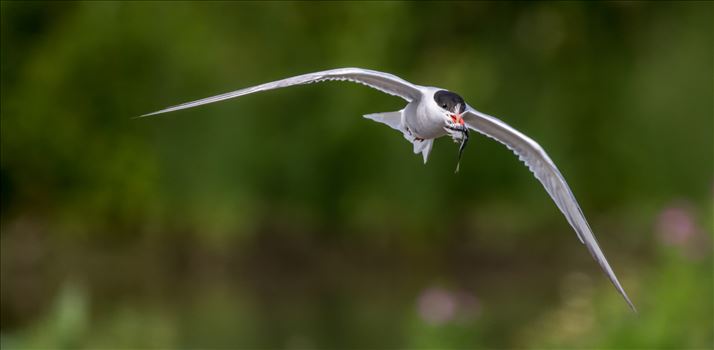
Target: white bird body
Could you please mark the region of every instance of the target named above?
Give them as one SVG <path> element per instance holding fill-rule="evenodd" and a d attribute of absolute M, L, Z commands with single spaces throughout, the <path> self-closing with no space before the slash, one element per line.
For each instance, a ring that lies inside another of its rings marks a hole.
<path fill-rule="evenodd" d="M 419 101 L 411 101 L 404 110 L 405 117 L 404 124 L 416 137 L 424 139 L 435 139 L 448 134 L 444 129 L 445 118 L 442 110 L 433 99 L 434 94 L 442 89 L 430 87 L 425 87 Z"/>
<path fill-rule="evenodd" d="M 450 133 L 450 130 L 444 127 L 453 121 L 444 114 L 444 110 L 435 102 L 434 96 L 437 92 L 445 90 L 439 88 L 414 85 L 420 89 L 420 94 L 412 99 L 401 111 L 365 115 L 365 117 L 388 125 L 394 129 L 403 133 L 405 138 L 414 144 L 414 153 L 422 153 L 426 164 L 434 140 Z M 460 141 L 460 135 L 454 134 L 454 139 Z"/>
<path fill-rule="evenodd" d="M 425 164 L 432 148 L 434 139 L 448 135 L 457 142 L 461 142 L 459 160 L 469 135 L 468 129 L 472 129 L 503 144 L 517 155 L 540 182 L 575 231 L 579 239 L 586 247 L 633 311 L 635 308 L 611 268 L 599 246 L 575 198 L 561 173 L 550 158 L 538 143 L 496 118 L 478 111 L 464 102 L 463 98 L 452 92 L 440 88 L 415 85 L 389 73 L 357 68 L 341 68 L 296 76 L 182 104 L 140 116 L 144 117 L 193 107 L 267 90 L 331 80 L 356 82 L 404 99 L 408 102 L 403 110 L 392 112 L 369 114 L 364 117 L 383 123 L 400 132 L 414 145 L 414 153 L 422 153 Z"/>

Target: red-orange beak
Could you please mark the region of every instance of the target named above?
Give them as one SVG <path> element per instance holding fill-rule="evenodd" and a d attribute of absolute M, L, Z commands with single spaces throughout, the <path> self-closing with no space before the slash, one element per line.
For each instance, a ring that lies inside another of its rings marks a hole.
<path fill-rule="evenodd" d="M 450 116 L 453 122 L 456 123 L 461 124 L 459 125 L 464 125 L 464 121 L 460 114 L 451 114 Z"/>

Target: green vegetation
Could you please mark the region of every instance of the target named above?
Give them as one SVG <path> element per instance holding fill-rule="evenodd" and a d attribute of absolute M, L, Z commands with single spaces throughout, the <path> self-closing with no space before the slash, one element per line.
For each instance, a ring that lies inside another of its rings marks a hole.
<path fill-rule="evenodd" d="M 525 2 L 521 3 L 373 2 L 49 2 L 1 2 L 0 7 L 0 200 L 0 345 L 4 348 L 521 348 L 676 349 L 714 347 L 713 197 L 714 193 L 714 39 L 712 2 Z M 333 82 L 273 91 L 148 119 L 130 119 L 163 107 L 301 73 L 348 66 L 389 71 L 415 83 L 446 87 L 461 94 L 471 105 L 504 120 L 542 144 L 567 178 L 606 254 L 640 313 L 632 314 L 537 181 L 507 148 L 474 134 L 457 175 L 453 173 L 458 145 L 439 139 L 426 167 L 401 135 L 360 115 L 401 109 L 403 101 L 355 84 Z"/>

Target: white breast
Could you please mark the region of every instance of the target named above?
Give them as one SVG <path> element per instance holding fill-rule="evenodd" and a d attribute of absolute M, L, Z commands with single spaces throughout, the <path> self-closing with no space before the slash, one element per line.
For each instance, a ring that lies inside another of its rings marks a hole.
<path fill-rule="evenodd" d="M 444 128 L 445 124 L 444 111 L 438 106 L 434 100 L 434 93 L 444 89 L 429 87 L 424 90 L 422 97 L 418 100 L 413 101 L 406 106 L 404 116 L 405 118 L 404 123 L 414 136 L 425 139 L 434 139 L 443 136 L 447 134 Z"/>

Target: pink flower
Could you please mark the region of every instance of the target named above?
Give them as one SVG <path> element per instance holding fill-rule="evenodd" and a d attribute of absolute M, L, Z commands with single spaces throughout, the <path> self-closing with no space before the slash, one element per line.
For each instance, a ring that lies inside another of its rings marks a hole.
<path fill-rule="evenodd" d="M 684 256 L 690 260 L 700 260 L 708 254 L 711 246 L 709 237 L 705 235 L 703 229 L 698 225 L 691 203 L 681 201 L 677 204 L 673 204 L 665 208 L 658 216 L 656 226 L 656 233 L 662 243 L 668 246 L 677 247 Z"/>
<path fill-rule="evenodd" d="M 422 320 L 428 324 L 435 326 L 441 325 L 455 321 L 460 322 L 464 322 L 469 321 L 478 316 L 479 310 L 479 306 L 476 297 L 464 291 L 458 291 L 454 292 L 440 287 L 429 287 L 422 292 L 418 298 L 417 303 L 418 312 Z"/>
<path fill-rule="evenodd" d="M 418 310 L 421 317 L 424 321 L 432 325 L 441 325 L 453 319 L 456 309 L 456 302 L 454 296 L 448 291 L 442 288 L 436 287 L 431 287 L 422 292 L 418 299 Z"/>
<path fill-rule="evenodd" d="M 697 229 L 695 221 L 689 205 L 674 205 L 664 209 L 659 215 L 657 221 L 657 232 L 661 241 L 666 245 L 683 246 L 693 238 L 697 233 Z"/>

